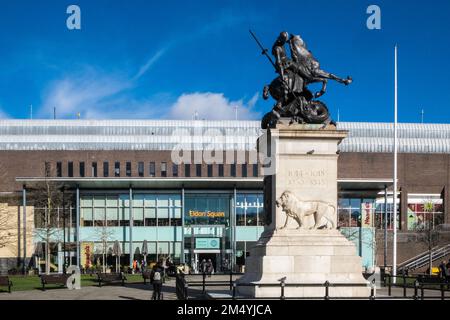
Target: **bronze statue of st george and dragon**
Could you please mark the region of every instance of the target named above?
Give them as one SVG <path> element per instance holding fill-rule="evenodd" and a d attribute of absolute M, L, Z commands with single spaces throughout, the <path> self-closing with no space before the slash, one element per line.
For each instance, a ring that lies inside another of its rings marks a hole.
<path fill-rule="evenodd" d="M 263 97 L 266 101 L 271 95 L 276 102 L 271 112 L 269 112 L 262 118 L 261 126 L 263 129 L 275 127 L 278 121 L 282 118 L 290 118 L 290 123 L 326 124 L 335 124 L 330 116 L 327 106 L 322 102 L 316 99 L 323 95 L 326 91 L 327 81 L 331 79 L 348 86 L 352 82 L 352 78 L 348 77 L 344 79 L 321 69 L 319 63 L 307 48 L 305 43 L 299 35 L 290 35 L 286 32 L 281 32 L 273 45 L 271 54 L 275 57 L 275 63 L 256 37 L 254 33 L 250 30 L 251 34 L 261 49 L 263 54 L 267 57 L 279 75 L 270 84 L 265 86 L 263 90 Z M 314 94 L 306 87 L 312 83 L 322 83 L 322 89 Z M 289 45 L 291 55 L 288 57 L 286 50 L 285 45 Z"/>

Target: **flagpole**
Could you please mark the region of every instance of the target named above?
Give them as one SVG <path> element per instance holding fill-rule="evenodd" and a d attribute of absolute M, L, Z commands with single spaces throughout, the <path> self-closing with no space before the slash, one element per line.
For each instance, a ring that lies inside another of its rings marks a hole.
<path fill-rule="evenodd" d="M 396 282 L 397 268 L 397 146 L 397 140 L 398 102 L 398 70 L 397 49 L 397 45 L 395 45 L 395 86 L 394 109 L 394 166 L 393 189 L 393 215 L 394 219 L 393 224 L 393 254 L 392 275 L 394 276 L 393 281 Z"/>

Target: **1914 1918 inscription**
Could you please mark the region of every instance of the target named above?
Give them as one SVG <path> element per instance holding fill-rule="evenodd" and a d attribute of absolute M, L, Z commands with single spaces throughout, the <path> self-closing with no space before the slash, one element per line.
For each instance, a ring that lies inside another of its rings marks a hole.
<path fill-rule="evenodd" d="M 306 186 L 310 187 L 311 186 L 322 187 L 327 185 L 327 178 L 328 174 L 326 169 L 297 169 L 295 170 L 289 170 L 287 173 L 287 184 L 291 186 L 293 185 L 298 186 Z"/>

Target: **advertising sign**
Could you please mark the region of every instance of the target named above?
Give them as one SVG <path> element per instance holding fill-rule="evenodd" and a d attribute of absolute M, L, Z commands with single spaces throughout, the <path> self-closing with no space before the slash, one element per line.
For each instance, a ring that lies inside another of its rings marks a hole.
<path fill-rule="evenodd" d="M 363 202 L 362 205 L 362 219 L 361 223 L 362 227 L 372 227 L 372 222 L 373 206 L 371 202 Z"/>
<path fill-rule="evenodd" d="M 196 238 L 195 241 L 195 248 L 198 249 L 220 249 L 220 238 Z"/>
<path fill-rule="evenodd" d="M 184 217 L 185 221 L 185 225 L 227 225 L 229 219 L 230 205 L 230 196 L 214 195 L 204 195 L 192 194 L 190 195 L 186 195 L 185 200 L 185 212 Z"/>
<path fill-rule="evenodd" d="M 92 242 L 82 242 L 81 245 L 81 266 L 87 268 L 91 267 L 92 265 L 92 260 L 94 249 L 94 243 Z"/>

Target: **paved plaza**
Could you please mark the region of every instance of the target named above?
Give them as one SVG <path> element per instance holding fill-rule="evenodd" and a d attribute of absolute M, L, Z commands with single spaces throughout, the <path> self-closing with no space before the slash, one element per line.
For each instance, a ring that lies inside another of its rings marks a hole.
<path fill-rule="evenodd" d="M 124 286 L 118 285 L 106 285 L 101 287 L 95 286 L 85 286 L 78 290 L 69 290 L 63 287 L 59 288 L 50 288 L 44 291 L 39 289 L 22 291 L 14 291 L 14 286 L 11 294 L 4 292 L 0 292 L 0 300 L 151 300 L 153 292 L 151 284 L 135 283 L 131 283 Z M 206 286 L 206 295 L 202 291 L 202 286 L 198 285 L 202 277 L 196 277 L 187 276 L 186 279 L 191 283 L 196 282 L 197 286 L 191 285 L 188 290 L 189 294 L 189 299 L 207 299 L 213 297 L 231 298 L 231 293 L 228 285 L 220 286 Z M 175 280 L 171 279 L 164 284 L 163 289 L 164 300 L 176 300 Z M 376 299 L 391 299 L 388 295 L 388 288 L 377 288 Z M 216 283 L 229 280 L 229 276 L 218 275 L 207 278 L 207 282 Z M 439 299 L 441 295 L 440 291 L 436 290 L 424 290 L 425 297 L 430 298 Z M 403 299 L 403 289 L 392 287 L 392 296 L 396 299 Z M 411 297 L 415 294 L 413 289 L 407 288 L 407 296 Z M 446 299 L 450 299 L 450 290 L 445 293 Z"/>
<path fill-rule="evenodd" d="M 105 285 L 101 287 L 95 286 L 85 286 L 78 290 L 69 290 L 64 287 L 58 288 L 50 288 L 44 291 L 38 289 L 34 290 L 18 291 L 14 291 L 14 286 L 12 289 L 12 293 L 0 292 L 0 300 L 151 300 L 153 290 L 150 284 L 145 285 L 141 283 L 131 283 L 124 286 L 118 285 Z M 171 300 L 176 300 L 175 287 L 175 280 L 170 280 L 164 284 L 163 291 L 164 299 Z"/>

